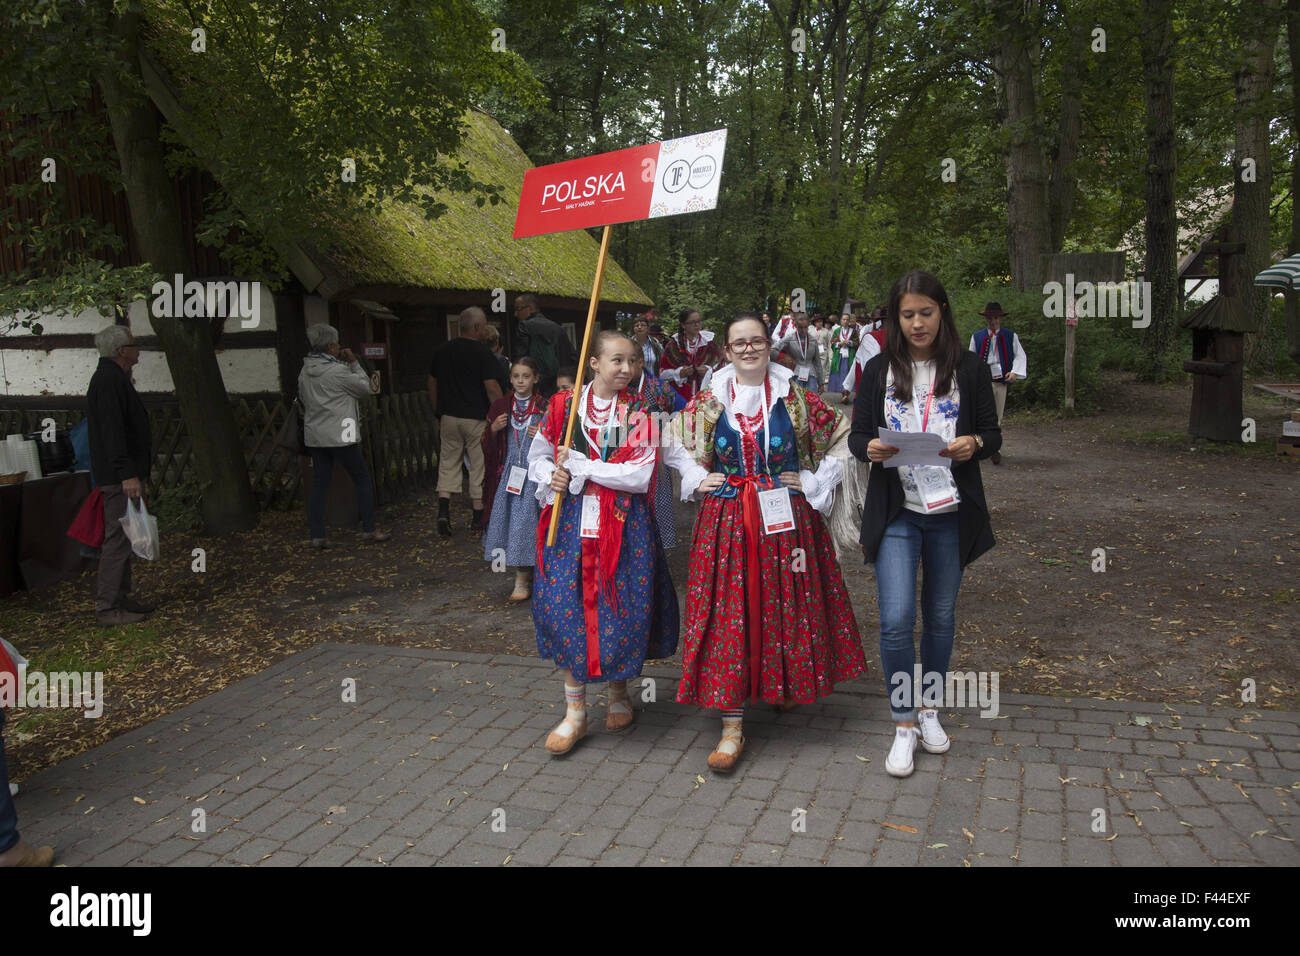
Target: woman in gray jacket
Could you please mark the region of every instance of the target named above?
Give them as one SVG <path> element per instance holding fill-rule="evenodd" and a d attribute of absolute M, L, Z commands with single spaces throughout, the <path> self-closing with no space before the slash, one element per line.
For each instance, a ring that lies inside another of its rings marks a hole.
<path fill-rule="evenodd" d="M 320 549 L 328 547 L 325 536 L 324 509 L 336 460 L 347 470 L 355 487 L 363 531 L 362 540 L 383 541 L 392 537 L 389 533 L 375 531 L 373 485 L 359 446 L 360 412 L 357 399 L 371 393 L 370 381 L 349 349 L 339 349 L 337 329 L 327 324 L 316 324 L 306 330 L 312 351 L 305 359 L 298 383 L 299 397 L 304 410 L 304 439 L 312 458 L 313 481 L 309 507 L 311 546 Z"/>

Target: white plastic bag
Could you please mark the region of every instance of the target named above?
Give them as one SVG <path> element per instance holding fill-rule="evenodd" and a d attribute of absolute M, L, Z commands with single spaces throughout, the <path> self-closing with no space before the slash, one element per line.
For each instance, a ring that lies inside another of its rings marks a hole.
<path fill-rule="evenodd" d="M 132 546 L 133 552 L 142 559 L 153 561 L 158 559 L 159 551 L 159 532 L 156 518 L 149 514 L 142 497 L 134 499 L 128 499 L 127 513 L 119 520 Z"/>

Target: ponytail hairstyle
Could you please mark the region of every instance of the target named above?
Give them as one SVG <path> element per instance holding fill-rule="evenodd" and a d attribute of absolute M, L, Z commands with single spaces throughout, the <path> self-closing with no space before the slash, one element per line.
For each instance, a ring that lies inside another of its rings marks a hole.
<path fill-rule="evenodd" d="M 919 270 L 913 270 L 896 281 L 891 289 L 887 308 L 885 352 L 888 357 L 888 366 L 892 373 L 895 396 L 901 402 L 910 401 L 912 396 L 912 360 L 905 334 L 901 328 L 900 303 L 905 294 L 922 295 L 935 301 L 940 306 L 940 322 L 937 335 L 931 348 L 931 359 L 935 362 L 934 395 L 941 397 L 951 392 L 963 351 L 953 317 L 950 302 L 941 281 L 935 275 Z"/>

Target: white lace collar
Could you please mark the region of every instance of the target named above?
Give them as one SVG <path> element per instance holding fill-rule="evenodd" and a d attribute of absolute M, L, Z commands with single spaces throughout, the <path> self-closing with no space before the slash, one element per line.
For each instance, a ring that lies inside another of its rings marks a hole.
<path fill-rule="evenodd" d="M 738 413 L 752 416 L 757 413 L 762 403 L 763 385 L 743 386 L 736 382 L 736 373 L 734 365 L 728 364 L 714 374 L 709 386 L 721 404 L 732 428 L 739 432 Z M 764 429 L 771 409 L 775 403 L 789 394 L 791 381 L 794 373 L 780 364 L 772 363 L 768 366 L 767 382 L 771 385 L 771 403 L 763 409 Z M 734 383 L 736 392 L 734 409 L 731 392 Z"/>
<path fill-rule="evenodd" d="M 715 334 L 710 330 L 706 329 L 702 329 L 699 333 L 696 348 L 706 345 L 713 341 Z M 690 348 L 684 333 L 679 331 L 677 337 L 683 348 Z"/>

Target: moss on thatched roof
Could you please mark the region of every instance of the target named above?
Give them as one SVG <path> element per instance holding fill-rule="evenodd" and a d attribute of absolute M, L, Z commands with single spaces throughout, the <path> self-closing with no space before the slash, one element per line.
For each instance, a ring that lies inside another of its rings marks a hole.
<path fill-rule="evenodd" d="M 352 286 L 395 285 L 444 289 L 502 289 L 585 299 L 590 297 L 599 244 L 583 230 L 519 239 L 511 238 L 525 170 L 533 165 L 505 130 L 490 115 L 473 109 L 465 117 L 468 126 L 462 147 L 455 158 L 467 164 L 470 176 L 501 188 L 503 202 L 477 206 L 472 195 L 444 193 L 437 196 L 449 209 L 436 220 L 427 219 L 419 205 L 389 202 L 377 216 L 364 214 L 337 227 L 326 225 L 316 244 Z M 607 263 L 601 300 L 651 305 L 652 301 L 611 258 Z"/>

